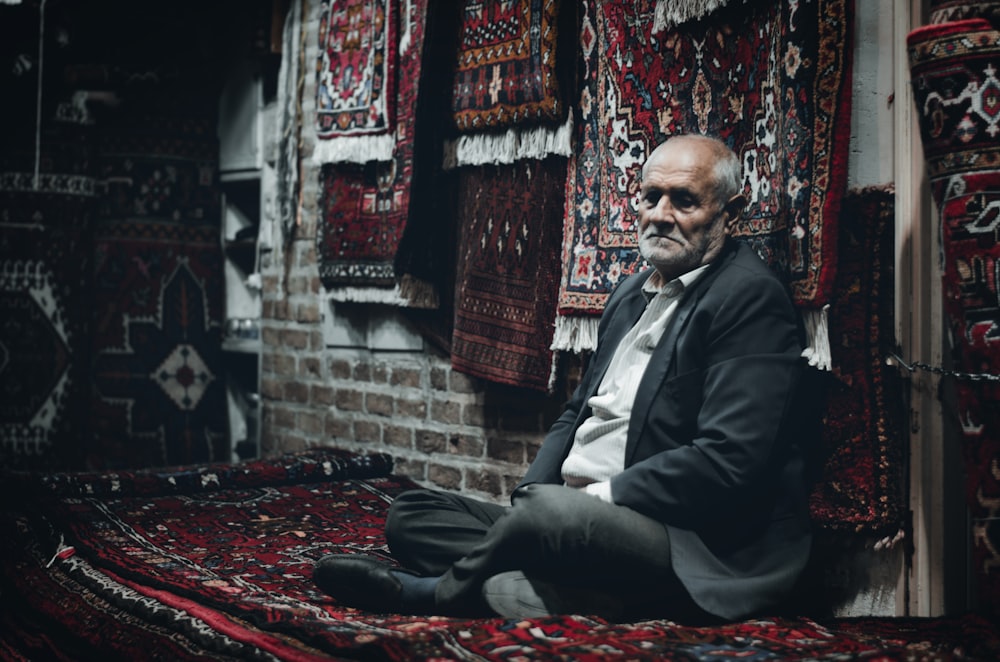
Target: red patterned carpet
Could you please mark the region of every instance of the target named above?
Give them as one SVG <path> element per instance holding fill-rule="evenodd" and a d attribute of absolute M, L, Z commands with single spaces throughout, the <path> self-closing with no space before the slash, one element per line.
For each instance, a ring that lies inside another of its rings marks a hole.
<path fill-rule="evenodd" d="M 351 551 L 386 555 L 381 523 L 392 496 L 414 484 L 393 474 L 387 456 L 358 457 L 335 451 L 314 452 L 242 465 L 206 465 L 159 472 L 150 470 L 113 474 L 5 475 L 0 549 L 4 559 L 0 585 L 0 658 L 15 660 L 67 659 L 264 660 L 372 659 L 523 660 L 543 659 L 784 660 L 1000 660 L 1000 642 L 995 625 L 976 615 L 934 619 L 817 619 L 802 617 L 765 618 L 716 627 L 688 627 L 660 620 L 616 624 L 582 615 L 527 620 L 423 618 L 368 613 L 340 606 L 312 586 L 311 564 L 324 553 Z M 73 553 L 55 553 L 72 545 Z"/>
<path fill-rule="evenodd" d="M 451 345 L 451 365 L 459 371 L 499 383 L 545 391 L 550 387 L 553 356 L 550 348 L 559 274 L 559 230 L 564 200 L 562 185 L 566 172 L 566 158 L 552 157 L 544 160 L 532 159 L 509 165 L 469 166 L 458 170 L 459 209 L 464 210 L 460 233 L 455 322 Z"/>
<path fill-rule="evenodd" d="M 581 2 L 579 119 L 575 124 L 565 223 L 559 313 L 565 316 L 597 315 L 617 281 L 640 267 L 633 227 L 640 167 L 651 148 L 670 135 L 691 132 L 717 134 L 740 155 L 749 203 L 733 233 L 747 242 L 790 284 L 795 302 L 808 309 L 823 306 L 831 294 L 838 208 L 845 187 L 850 108 L 853 7 L 852 0 L 820 0 L 816 2 L 734 2 L 704 18 L 663 32 L 652 32 L 656 1 L 608 2 Z M 748 38 L 732 39 L 734 32 Z"/>
<path fill-rule="evenodd" d="M 318 142 L 313 162 L 324 165 L 320 172 L 320 215 L 317 240 L 320 279 L 337 300 L 376 302 L 419 308 L 437 308 L 437 292 L 425 283 L 416 284 L 425 274 L 413 264 L 417 248 L 401 251 L 401 246 L 426 245 L 418 237 L 434 235 L 420 215 L 411 212 L 419 131 L 414 130 L 419 99 L 425 31 L 429 26 L 426 0 L 415 0 L 401 16 L 381 15 L 382 11 L 391 12 L 396 2 L 351 3 L 347 8 L 336 3 L 323 3 L 324 18 L 318 37 L 322 54 L 317 65 Z M 373 76 L 378 84 L 399 80 L 368 99 L 354 99 L 357 80 L 343 78 L 347 72 Z M 346 27 L 353 21 L 370 22 L 371 39 L 342 38 L 344 33 L 357 35 L 358 30 Z M 407 48 L 395 48 L 396 23 L 402 21 Z M 358 58 L 370 63 L 381 62 L 376 73 L 357 70 Z M 354 49 L 380 51 L 380 45 L 389 49 L 385 54 L 362 55 Z M 356 115 L 375 122 L 354 122 Z M 342 87 L 336 91 L 332 80 L 339 79 Z M 380 146 L 380 137 L 389 142 Z"/>
<path fill-rule="evenodd" d="M 903 526 L 906 498 L 903 487 L 905 474 L 904 445 L 905 434 L 904 389 L 898 369 L 885 363 L 885 357 L 895 351 L 894 284 L 894 190 L 890 186 L 849 190 L 842 203 L 842 210 L 838 223 L 840 249 L 833 296 L 829 312 L 829 333 L 833 367 L 825 398 L 825 408 L 821 429 L 822 470 L 811 497 L 812 521 L 827 529 L 890 536 Z"/>
<path fill-rule="evenodd" d="M 455 124 L 460 132 L 469 133 L 563 121 L 566 108 L 565 100 L 560 98 L 560 84 L 557 66 L 562 66 L 562 54 L 557 54 L 557 39 L 572 35 L 559 35 L 560 3 L 556 0 L 523 0 L 487 3 L 466 0 L 463 7 L 461 29 L 452 93 L 452 110 Z"/>

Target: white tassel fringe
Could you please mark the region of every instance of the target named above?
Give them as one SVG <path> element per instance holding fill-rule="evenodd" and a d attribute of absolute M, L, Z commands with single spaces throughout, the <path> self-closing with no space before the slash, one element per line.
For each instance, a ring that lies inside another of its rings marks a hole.
<path fill-rule="evenodd" d="M 809 365 L 821 370 L 832 370 L 832 359 L 829 338 L 828 317 L 829 303 L 818 310 L 803 310 L 802 314 L 807 337 L 807 345 L 801 355 L 808 359 Z"/>
<path fill-rule="evenodd" d="M 372 303 L 411 308 L 436 309 L 439 305 L 438 295 L 433 285 L 409 276 L 404 276 L 401 282 L 394 287 L 341 286 L 326 290 L 330 300 L 337 302 Z"/>
<path fill-rule="evenodd" d="M 727 4 L 728 0 L 658 0 L 654 12 L 654 17 L 652 29 L 652 34 L 663 30 L 670 29 L 689 21 L 698 19 Z"/>
<path fill-rule="evenodd" d="M 579 354 L 586 351 L 592 351 L 596 348 L 599 322 L 599 317 L 571 316 L 560 316 L 556 316 L 554 336 L 550 349 L 557 351 L 567 351 Z"/>
<path fill-rule="evenodd" d="M 330 139 L 320 139 L 316 141 L 316 145 L 312 157 L 312 164 L 318 166 L 330 163 L 353 163 L 362 164 L 372 161 L 392 161 L 395 144 L 394 134 L 389 134 L 348 137 L 341 137 Z"/>
<path fill-rule="evenodd" d="M 569 316 L 556 316 L 555 329 L 551 349 L 555 351 L 566 351 L 578 353 L 596 350 L 599 321 L 599 317 Z M 808 360 L 809 365 L 820 370 L 832 370 L 832 361 L 829 338 L 828 317 L 829 304 L 820 309 L 801 311 L 807 337 L 807 345 L 801 355 Z"/>
<path fill-rule="evenodd" d="M 572 116 L 558 128 L 538 127 L 527 129 L 510 129 L 502 133 L 464 135 L 454 141 L 446 142 L 444 149 L 443 169 L 448 170 L 460 166 L 469 166 L 489 164 L 507 164 L 526 159 L 543 159 L 551 155 L 570 156 L 572 152 Z"/>

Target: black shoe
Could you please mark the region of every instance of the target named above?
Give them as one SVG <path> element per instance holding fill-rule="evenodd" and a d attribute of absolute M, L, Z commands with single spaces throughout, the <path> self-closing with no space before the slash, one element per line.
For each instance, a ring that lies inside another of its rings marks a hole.
<path fill-rule="evenodd" d="M 403 613 L 401 598 L 402 584 L 392 571 L 401 572 L 405 571 L 373 556 L 350 554 L 331 554 L 321 558 L 316 562 L 313 573 L 313 578 L 318 587 L 343 605 L 381 613 Z"/>
<path fill-rule="evenodd" d="M 575 614 L 599 616 L 611 621 L 618 621 L 624 619 L 625 605 L 619 597 L 597 590 L 553 584 L 528 577 L 521 571 L 508 571 L 489 578 L 482 587 L 482 596 L 491 609 L 501 617 L 523 619 L 559 615 Z"/>

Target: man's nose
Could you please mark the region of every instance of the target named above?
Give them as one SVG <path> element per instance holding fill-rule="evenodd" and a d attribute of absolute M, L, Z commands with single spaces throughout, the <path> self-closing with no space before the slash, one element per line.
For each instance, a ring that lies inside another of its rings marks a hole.
<path fill-rule="evenodd" d="M 664 195 L 657 200 L 655 205 L 651 206 L 648 215 L 649 222 L 662 223 L 670 223 L 674 222 L 674 209 L 668 197 Z"/>

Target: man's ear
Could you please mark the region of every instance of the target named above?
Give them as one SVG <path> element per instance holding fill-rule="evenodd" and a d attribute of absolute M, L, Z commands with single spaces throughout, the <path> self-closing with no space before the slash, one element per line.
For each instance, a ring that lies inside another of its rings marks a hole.
<path fill-rule="evenodd" d="M 726 227 L 731 227 L 741 213 L 747 202 L 745 196 L 741 194 L 736 194 L 724 205 L 723 211 L 727 214 Z"/>

